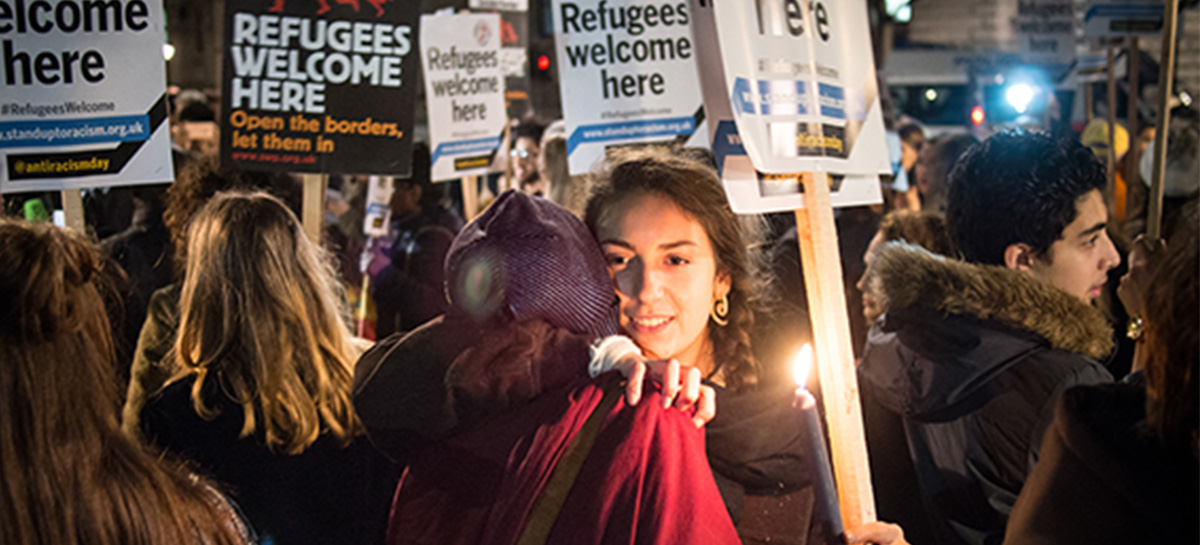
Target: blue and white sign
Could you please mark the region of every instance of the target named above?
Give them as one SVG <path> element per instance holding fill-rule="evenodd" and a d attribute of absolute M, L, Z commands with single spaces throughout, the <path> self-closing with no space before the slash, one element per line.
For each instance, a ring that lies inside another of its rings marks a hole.
<path fill-rule="evenodd" d="M 1151 0 L 1097 1 L 1087 1 L 1084 11 L 1083 23 L 1085 37 L 1104 37 L 1145 36 L 1160 35 L 1163 26 L 1164 8 L 1163 0 Z"/>
<path fill-rule="evenodd" d="M 858 2 L 805 2 L 798 0 L 757 0 L 745 2 L 704 2 L 693 0 L 693 4 L 711 12 L 719 46 L 719 60 L 737 127 L 747 152 L 758 170 L 775 175 L 820 170 L 838 174 L 872 174 L 889 172 L 882 119 L 870 46 L 865 4 Z M 718 60 L 701 57 L 700 63 L 706 71 Z"/>
<path fill-rule="evenodd" d="M 161 0 L 115 0 L 100 3 L 63 0 L 55 3 L 0 0 L 0 38 L 3 61 L 0 65 L 0 192 L 12 192 L 169 182 L 173 180 L 165 89 L 164 20 Z"/>
<path fill-rule="evenodd" d="M 420 27 L 420 45 L 428 112 L 433 181 L 442 181 L 488 173 L 494 153 L 500 146 L 507 118 L 504 98 L 505 79 L 500 61 L 500 15 L 493 14 L 466 14 L 422 15 Z"/>
<path fill-rule="evenodd" d="M 586 173 L 604 156 L 607 147 L 633 143 L 686 141 L 696 130 L 703 116 L 702 103 L 696 68 L 695 49 L 689 27 L 691 16 L 686 0 L 554 0 L 553 7 L 558 67 L 571 175 Z"/>
<path fill-rule="evenodd" d="M 878 174 L 891 174 L 869 43 L 861 38 L 868 35 L 865 8 L 853 2 L 837 5 L 837 12 L 819 2 L 811 4 L 797 0 L 734 3 L 691 0 L 697 55 L 711 145 L 732 207 L 739 212 L 770 212 L 803 208 L 803 196 L 798 178 L 800 173 L 823 170 L 832 173 L 831 202 L 836 207 L 881 203 Z M 832 43 L 813 45 L 811 41 Z"/>

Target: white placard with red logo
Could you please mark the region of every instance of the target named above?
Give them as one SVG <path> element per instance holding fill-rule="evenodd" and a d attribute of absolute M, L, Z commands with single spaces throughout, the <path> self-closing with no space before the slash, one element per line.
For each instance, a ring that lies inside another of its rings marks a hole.
<path fill-rule="evenodd" d="M 499 14 L 422 15 L 420 26 L 420 46 L 427 102 L 433 181 L 441 181 L 488 173 L 493 154 L 499 148 L 507 119 L 504 100 L 505 80 L 500 61 Z"/>
<path fill-rule="evenodd" d="M 835 208 L 882 203 L 878 173 L 891 174 L 879 103 L 876 95 L 874 72 L 869 42 L 816 49 L 833 60 L 807 61 L 820 67 L 838 66 L 839 75 L 849 69 L 864 76 L 855 79 L 863 89 L 855 91 L 841 87 L 841 101 L 834 100 L 832 78 L 792 74 L 770 76 L 772 65 L 791 61 L 797 67 L 800 54 L 788 49 L 769 49 L 759 54 L 754 36 L 726 29 L 724 35 L 719 34 L 717 20 L 725 22 L 711 1 L 691 0 L 696 47 L 710 143 L 732 208 L 739 213 L 789 211 L 804 207 L 804 199 L 795 173 L 825 170 L 831 173 L 831 202 Z M 788 38 L 777 37 L 767 45 L 797 40 L 789 32 L 787 14 L 807 14 L 797 1 L 789 13 L 789 2 L 763 2 L 765 29 L 784 32 Z M 850 150 L 843 159 L 835 147 L 829 150 L 777 145 L 781 134 L 799 140 L 798 127 L 809 129 L 818 124 L 815 133 Z M 744 65 L 732 71 L 722 57 L 727 51 L 761 61 L 759 69 Z M 744 82 L 754 81 L 755 92 L 731 96 L 731 87 L 748 87 L 727 76 L 731 73 L 755 73 L 759 76 L 741 78 Z M 758 32 L 756 1 L 729 5 L 755 16 L 753 32 Z M 823 132 L 827 126 L 841 138 L 832 141 Z M 802 27 L 799 39 L 814 34 L 810 27 Z M 850 10 L 849 16 L 865 16 L 865 10 Z M 850 53 L 865 56 L 865 67 L 863 58 L 846 59 Z M 793 16 L 792 25 L 808 20 Z M 830 12 L 825 8 L 824 19 L 829 26 Z M 867 36 L 864 18 L 862 34 L 850 36 Z M 826 34 L 833 38 L 832 30 L 822 27 Z M 749 139 L 740 131 L 749 128 Z M 731 46 L 725 42 L 732 36 L 735 40 Z"/>

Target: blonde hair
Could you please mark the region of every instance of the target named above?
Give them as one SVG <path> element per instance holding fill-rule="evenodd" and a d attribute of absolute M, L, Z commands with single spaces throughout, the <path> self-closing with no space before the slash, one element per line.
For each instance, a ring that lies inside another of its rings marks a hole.
<path fill-rule="evenodd" d="M 191 395 L 196 413 L 210 419 L 217 413 L 203 393 L 217 391 L 243 407 L 244 420 L 240 435 L 244 437 L 261 430 L 269 447 L 279 447 L 292 455 L 303 451 L 319 437 L 323 426 L 346 445 L 362 429 L 351 405 L 353 347 L 340 315 L 340 302 L 334 291 L 334 273 L 322 250 L 306 238 L 295 215 L 277 199 L 264 193 L 227 192 L 218 194 L 195 217 L 188 230 L 187 269 L 181 297 L 181 321 L 174 353 L 181 370 L 196 376 Z"/>

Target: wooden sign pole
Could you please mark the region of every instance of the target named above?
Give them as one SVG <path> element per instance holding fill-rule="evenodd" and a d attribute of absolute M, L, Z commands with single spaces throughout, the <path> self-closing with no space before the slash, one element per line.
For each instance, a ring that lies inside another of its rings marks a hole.
<path fill-rule="evenodd" d="M 505 166 L 502 178 L 502 183 L 499 192 L 502 193 L 509 189 L 514 189 L 517 185 L 513 178 L 513 163 L 512 151 L 515 144 L 512 138 L 512 122 L 506 123 L 504 133 L 504 145 L 500 148 L 507 151 L 508 156 L 503 158 Z"/>
<path fill-rule="evenodd" d="M 1107 46 L 1107 62 L 1106 69 L 1107 73 L 1106 104 L 1108 129 L 1107 136 L 1108 150 L 1106 156 L 1106 169 L 1107 181 L 1104 195 L 1109 217 L 1115 217 L 1115 167 L 1116 163 L 1115 152 L 1116 108 L 1117 103 L 1115 69 L 1115 50 L 1114 46 Z"/>
<path fill-rule="evenodd" d="M 67 227 L 82 233 L 86 232 L 85 218 L 83 204 L 81 189 L 66 189 L 61 191 L 65 223 Z"/>
<path fill-rule="evenodd" d="M 1127 156 L 1125 160 L 1123 176 L 1125 183 L 1126 204 L 1129 184 L 1138 181 L 1138 162 L 1139 156 L 1138 141 L 1139 125 L 1138 106 L 1140 91 L 1139 93 L 1140 50 L 1138 38 L 1132 35 L 1127 37 L 1128 45 L 1127 71 L 1129 88 L 1127 107 L 1127 116 L 1126 127 L 1128 134 L 1129 146 L 1126 152 Z"/>
<path fill-rule="evenodd" d="M 322 174 L 303 174 L 303 207 L 302 222 L 305 233 L 314 244 L 320 244 L 322 224 L 324 215 L 324 198 L 328 175 Z"/>
<path fill-rule="evenodd" d="M 1086 121 L 1091 122 L 1094 116 L 1093 110 L 1094 108 L 1094 101 L 1093 90 L 1091 82 L 1084 82 L 1084 100 L 1086 116 Z"/>
<path fill-rule="evenodd" d="M 479 211 L 478 207 L 479 189 L 478 176 L 464 176 L 461 181 L 463 204 L 465 220 L 468 222 L 474 219 Z"/>
<path fill-rule="evenodd" d="M 1167 156 L 1170 114 L 1169 108 L 1173 87 L 1178 4 L 1178 0 L 1167 0 L 1164 4 L 1163 35 L 1158 87 L 1158 104 L 1152 180 L 1148 201 L 1147 238 L 1153 240 L 1161 237 L 1162 218 L 1163 181 Z"/>
<path fill-rule="evenodd" d="M 370 274 L 364 270 L 359 296 L 357 312 L 356 336 L 360 338 L 366 338 L 366 323 L 368 312 L 368 304 L 370 289 Z"/>
<path fill-rule="evenodd" d="M 816 366 L 823 402 L 841 513 L 845 527 L 850 528 L 876 520 L 875 507 L 867 453 L 842 275 L 842 271 L 827 172 L 801 174 L 804 191 L 804 209 L 795 211 L 802 266 L 814 338 Z"/>

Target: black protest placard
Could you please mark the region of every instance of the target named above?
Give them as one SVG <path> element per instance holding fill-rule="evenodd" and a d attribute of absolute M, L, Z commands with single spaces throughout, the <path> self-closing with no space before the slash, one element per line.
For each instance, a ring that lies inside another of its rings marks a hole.
<path fill-rule="evenodd" d="M 407 176 L 410 172 L 414 99 L 417 79 L 417 12 L 405 3 L 383 0 L 228 0 L 226 4 L 221 132 L 221 160 L 249 170 L 271 170 L 297 172 L 352 173 Z"/>

